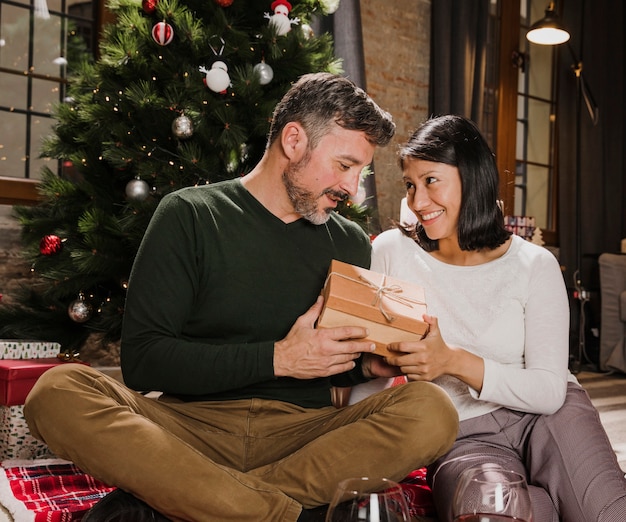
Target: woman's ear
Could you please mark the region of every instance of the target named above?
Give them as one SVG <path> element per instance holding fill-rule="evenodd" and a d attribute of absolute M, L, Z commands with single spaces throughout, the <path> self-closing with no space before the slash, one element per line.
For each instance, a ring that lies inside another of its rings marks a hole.
<path fill-rule="evenodd" d="M 289 122 L 284 127 L 281 134 L 281 143 L 285 156 L 292 161 L 298 161 L 303 157 L 306 152 L 308 144 L 308 139 L 303 127 L 298 122 Z"/>

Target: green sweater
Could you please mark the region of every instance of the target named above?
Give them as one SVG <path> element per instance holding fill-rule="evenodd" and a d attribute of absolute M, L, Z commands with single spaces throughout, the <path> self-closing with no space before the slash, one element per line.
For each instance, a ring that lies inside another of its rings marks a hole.
<path fill-rule="evenodd" d="M 254 397 L 287 401 L 306 407 L 330 405 L 329 378 L 305 380 L 275 377 L 273 369 L 273 344 L 287 334 L 293 324 L 313 303 L 321 291 L 331 259 L 336 259 L 368 268 L 370 260 L 370 242 L 358 225 L 334 213 L 325 225 L 314 225 L 303 219 L 286 224 L 269 212 L 236 179 L 211 185 L 182 189 L 163 198 L 150 223 L 136 257 L 129 283 L 122 334 L 121 363 L 125 382 L 132 388 L 143 391 L 156 390 L 188 400 L 223 400 Z M 353 372 L 332 378 L 334 383 L 345 385 L 362 381 L 362 374 L 358 366 Z"/>

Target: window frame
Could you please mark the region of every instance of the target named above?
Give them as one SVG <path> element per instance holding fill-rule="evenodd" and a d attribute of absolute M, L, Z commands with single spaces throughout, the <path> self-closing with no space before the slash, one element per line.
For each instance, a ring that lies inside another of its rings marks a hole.
<path fill-rule="evenodd" d="M 40 198 L 37 188 L 39 181 L 28 177 L 13 177 L 0 175 L 0 205 L 35 205 Z M 113 20 L 113 16 L 105 7 L 105 0 L 94 0 L 95 3 L 94 8 L 93 31 L 94 37 L 93 47 L 97 56 L 98 48 L 97 41 L 102 33 L 103 25 Z M 24 72 L 4 67 L 0 67 L 0 74 L 15 74 L 26 75 L 31 78 L 36 78 L 40 76 L 30 71 Z M 30 17 L 34 16 L 34 0 L 29 7 L 10 0 L 2 0 L 2 3 L 15 6 L 24 7 L 26 13 L 30 8 Z M 66 79 L 62 78 L 53 78 L 45 77 L 46 80 L 56 81 L 61 85 L 66 84 Z M 62 13 L 55 11 L 54 13 L 64 18 L 74 18 L 67 13 Z M 28 115 L 35 115 L 49 117 L 49 115 L 43 115 L 35 111 L 27 111 Z"/>
<path fill-rule="evenodd" d="M 497 129 L 495 150 L 497 166 L 500 174 L 500 197 L 503 204 L 504 215 L 513 215 L 515 206 L 516 129 L 517 125 L 517 97 L 518 71 L 513 62 L 519 51 L 520 13 L 520 0 L 500 0 L 499 76 Z"/>
<path fill-rule="evenodd" d="M 515 205 L 516 142 L 517 119 L 518 69 L 512 65 L 513 58 L 519 54 L 520 16 L 520 0 L 500 0 L 499 65 L 497 103 L 497 137 L 495 146 L 496 160 L 500 174 L 501 198 L 505 215 L 513 214 Z M 36 204 L 39 198 L 37 188 L 38 180 L 0 176 L 0 205 L 21 205 Z M 104 0 L 96 0 L 95 17 L 95 34 L 99 36 L 104 25 L 113 21 L 115 17 L 106 9 Z M 555 244 L 557 235 L 556 216 L 558 212 L 558 194 L 556 190 L 552 193 L 553 230 L 542 231 L 547 244 Z M 555 176 L 558 171 L 555 164 L 554 168 Z M 558 185 L 558 179 L 553 182 Z M 96 56 L 98 48 L 96 44 Z"/>

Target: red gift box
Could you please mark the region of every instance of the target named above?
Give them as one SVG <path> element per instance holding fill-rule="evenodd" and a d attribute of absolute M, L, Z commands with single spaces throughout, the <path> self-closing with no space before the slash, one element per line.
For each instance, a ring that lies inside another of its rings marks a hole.
<path fill-rule="evenodd" d="M 56 358 L 40 358 L 38 359 L 28 359 L 0 360 L 0 404 L 7 406 L 21 405 L 24 404 L 26 397 L 39 377 L 46 371 L 61 364 L 67 364 Z"/>

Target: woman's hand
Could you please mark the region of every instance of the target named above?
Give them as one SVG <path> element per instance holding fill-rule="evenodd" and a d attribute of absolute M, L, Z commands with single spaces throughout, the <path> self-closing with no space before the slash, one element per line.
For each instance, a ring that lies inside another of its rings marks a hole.
<path fill-rule="evenodd" d="M 423 319 L 429 326 L 429 330 L 426 336 L 419 341 L 393 343 L 388 346 L 389 351 L 394 354 L 386 357 L 387 363 L 398 367 L 411 380 L 431 381 L 443 375 L 450 375 L 460 379 L 479 392 L 482 388 L 484 373 L 483 359 L 461 348 L 448 346 L 441 335 L 436 317 L 424 314 Z"/>

